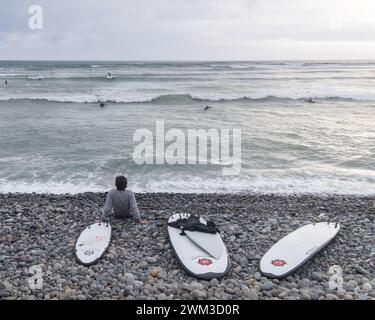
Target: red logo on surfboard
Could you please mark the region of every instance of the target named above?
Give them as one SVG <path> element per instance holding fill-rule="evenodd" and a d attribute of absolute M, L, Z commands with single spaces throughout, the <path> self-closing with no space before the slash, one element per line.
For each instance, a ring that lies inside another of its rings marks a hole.
<path fill-rule="evenodd" d="M 211 260 L 207 258 L 202 258 L 198 260 L 198 262 L 199 264 L 208 266 L 212 264 L 213 264 L 212 260 Z"/>
<path fill-rule="evenodd" d="M 101 241 L 105 240 L 105 237 L 103 236 L 97 235 L 96 238 L 97 241 Z"/>
<path fill-rule="evenodd" d="M 272 261 L 272 265 L 276 266 L 277 267 L 282 267 L 287 264 L 285 260 L 284 260 L 277 259 Z"/>

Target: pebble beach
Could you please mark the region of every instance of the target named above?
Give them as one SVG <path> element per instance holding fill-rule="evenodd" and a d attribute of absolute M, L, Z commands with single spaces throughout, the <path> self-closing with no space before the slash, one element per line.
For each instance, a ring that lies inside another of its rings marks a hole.
<path fill-rule="evenodd" d="M 106 197 L 105 193 L 84 193 L 75 195 L 23 194 L 0 194 L 0 300 L 51 300 L 143 299 L 162 300 L 170 299 L 247 300 L 279 299 L 289 300 L 375 300 L 375 197 L 295 195 L 287 196 L 265 195 L 193 194 L 136 194 L 140 210 L 151 224 L 144 226 L 130 220 L 112 219 L 112 240 L 107 252 L 97 264 L 87 267 L 78 264 L 74 256 L 74 248 L 76 240 L 84 228 L 95 221 Z M 194 279 L 181 268 L 169 243 L 166 227 L 167 219 L 172 213 L 196 213 L 216 223 L 230 255 L 231 268 L 224 278 L 205 281 Z M 310 261 L 288 277 L 280 280 L 268 279 L 260 274 L 258 266 L 261 257 L 276 241 L 299 227 L 314 222 L 330 220 L 340 222 L 342 228 L 336 239 Z M 31 266 L 39 266 L 42 271 L 43 287 L 31 290 L 29 283 Z M 342 287 L 332 289 L 329 284 L 332 277 L 332 267 L 339 267 L 342 272 Z"/>

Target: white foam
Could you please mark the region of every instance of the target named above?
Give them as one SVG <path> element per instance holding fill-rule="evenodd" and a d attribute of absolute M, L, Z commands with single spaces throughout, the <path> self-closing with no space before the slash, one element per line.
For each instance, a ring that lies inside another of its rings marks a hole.
<path fill-rule="evenodd" d="M 153 193 L 157 192 L 174 193 L 206 193 L 210 194 L 215 193 L 225 193 L 236 194 L 240 193 L 253 194 L 273 194 L 284 195 L 299 194 L 356 195 L 360 196 L 375 195 L 374 182 L 368 179 L 356 179 L 328 177 L 324 178 L 313 178 L 299 179 L 293 178 L 287 179 L 268 177 L 269 178 L 260 177 L 256 178 L 247 176 L 210 178 L 203 176 L 199 177 L 195 176 L 184 176 L 180 174 L 170 174 L 163 176 L 144 176 L 137 174 L 130 178 L 130 188 L 134 191 L 140 193 Z M 10 182 L 4 179 L 0 179 L 0 193 L 44 193 L 63 194 L 67 193 L 76 194 L 86 192 L 104 192 L 113 187 L 113 180 L 109 180 L 103 186 L 103 181 L 95 181 L 95 177 L 91 176 L 89 180 L 81 181 L 55 182 L 57 181 L 37 182 Z"/>
<path fill-rule="evenodd" d="M 151 180 L 144 184 L 140 183 L 134 185 L 134 191 L 139 192 L 165 192 L 188 193 L 241 193 L 274 194 L 286 195 L 295 194 L 329 194 L 352 195 L 375 195 L 374 183 L 362 180 L 352 181 L 343 179 L 331 178 L 321 179 L 317 178 L 309 179 L 282 179 L 266 178 L 257 179 L 246 177 L 208 179 L 204 177 L 186 177 L 186 179 L 177 178 L 171 179 Z"/>
<path fill-rule="evenodd" d="M 77 194 L 85 192 L 105 192 L 108 188 L 98 186 L 94 183 L 87 184 L 87 182 L 76 183 L 68 182 L 45 182 L 47 183 L 37 182 L 30 183 L 24 182 L 8 182 L 0 179 L 0 193 L 35 193 L 42 194 L 46 193 L 57 194 Z"/>

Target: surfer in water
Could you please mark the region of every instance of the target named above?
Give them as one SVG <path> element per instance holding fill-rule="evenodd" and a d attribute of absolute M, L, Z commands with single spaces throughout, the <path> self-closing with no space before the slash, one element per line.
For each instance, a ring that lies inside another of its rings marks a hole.
<path fill-rule="evenodd" d="M 317 103 L 310 97 L 303 100 L 307 103 Z M 309 95 L 309 93 L 307 90 L 307 95 Z"/>
<path fill-rule="evenodd" d="M 311 98 L 307 98 L 309 99 L 305 99 L 305 102 L 310 103 L 317 103 Z"/>
<path fill-rule="evenodd" d="M 8 83 L 7 79 L 6 81 L 5 79 L 5 85 L 9 84 Z"/>
<path fill-rule="evenodd" d="M 212 109 L 212 107 L 208 106 L 207 106 L 203 109 L 206 111 Z"/>
<path fill-rule="evenodd" d="M 127 178 L 123 176 L 118 176 L 115 181 L 116 189 L 110 190 L 107 196 L 106 202 L 102 210 L 101 221 L 108 221 L 113 209 L 114 215 L 117 218 L 133 218 L 143 225 L 150 223 L 148 220 L 142 218 L 142 216 L 139 211 L 138 208 L 134 193 L 131 190 L 127 189 Z"/>

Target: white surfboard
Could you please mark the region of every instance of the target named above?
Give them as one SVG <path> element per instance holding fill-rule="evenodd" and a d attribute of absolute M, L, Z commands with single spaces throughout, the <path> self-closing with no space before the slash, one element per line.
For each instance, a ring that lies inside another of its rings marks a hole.
<path fill-rule="evenodd" d="M 334 239 L 340 229 L 340 225 L 335 223 L 320 222 L 318 223 L 306 225 L 296 230 L 283 238 L 274 245 L 269 250 L 262 258 L 260 262 L 260 271 L 266 276 L 272 278 L 282 278 L 288 275 L 304 264 Z"/>
<path fill-rule="evenodd" d="M 76 243 L 75 250 L 75 254 L 78 262 L 84 265 L 91 265 L 97 262 L 103 255 L 107 249 L 109 245 L 111 238 L 111 225 L 107 223 L 99 223 L 87 227 L 81 234 L 78 239 Z"/>
<path fill-rule="evenodd" d="M 192 231 L 184 231 L 191 241 L 192 241 L 197 245 L 204 250 L 209 254 L 216 259 L 220 259 L 222 255 L 225 248 L 225 246 L 219 245 L 217 244 L 223 241 L 222 240 L 221 237 L 219 233 L 213 234 L 204 233 L 200 232 Z M 206 222 L 204 219 L 200 218 L 201 223 L 206 224 Z"/>
<path fill-rule="evenodd" d="M 228 272 L 230 265 L 229 256 L 226 247 L 219 234 L 216 234 L 216 243 L 214 244 L 212 235 L 195 231 L 194 233 L 200 233 L 200 235 L 194 235 L 191 237 L 201 244 L 199 246 L 191 240 L 190 236 L 187 235 L 187 231 L 185 231 L 186 235 L 181 235 L 181 230 L 173 227 L 168 226 L 168 232 L 171 244 L 179 261 L 185 270 L 193 276 L 200 279 L 209 280 L 213 278 L 221 278 Z M 190 214 L 175 214 L 169 218 L 168 223 L 173 222 L 181 218 L 188 218 Z M 205 246 L 203 241 L 205 237 L 210 240 L 207 241 L 209 249 L 204 249 Z M 217 257 L 211 255 L 208 251 L 213 251 Z M 219 247 L 218 249 L 212 249 L 213 245 Z M 217 256 L 218 252 L 222 252 L 220 256 Z M 201 221 L 205 222 L 205 220 L 201 218 Z"/>

